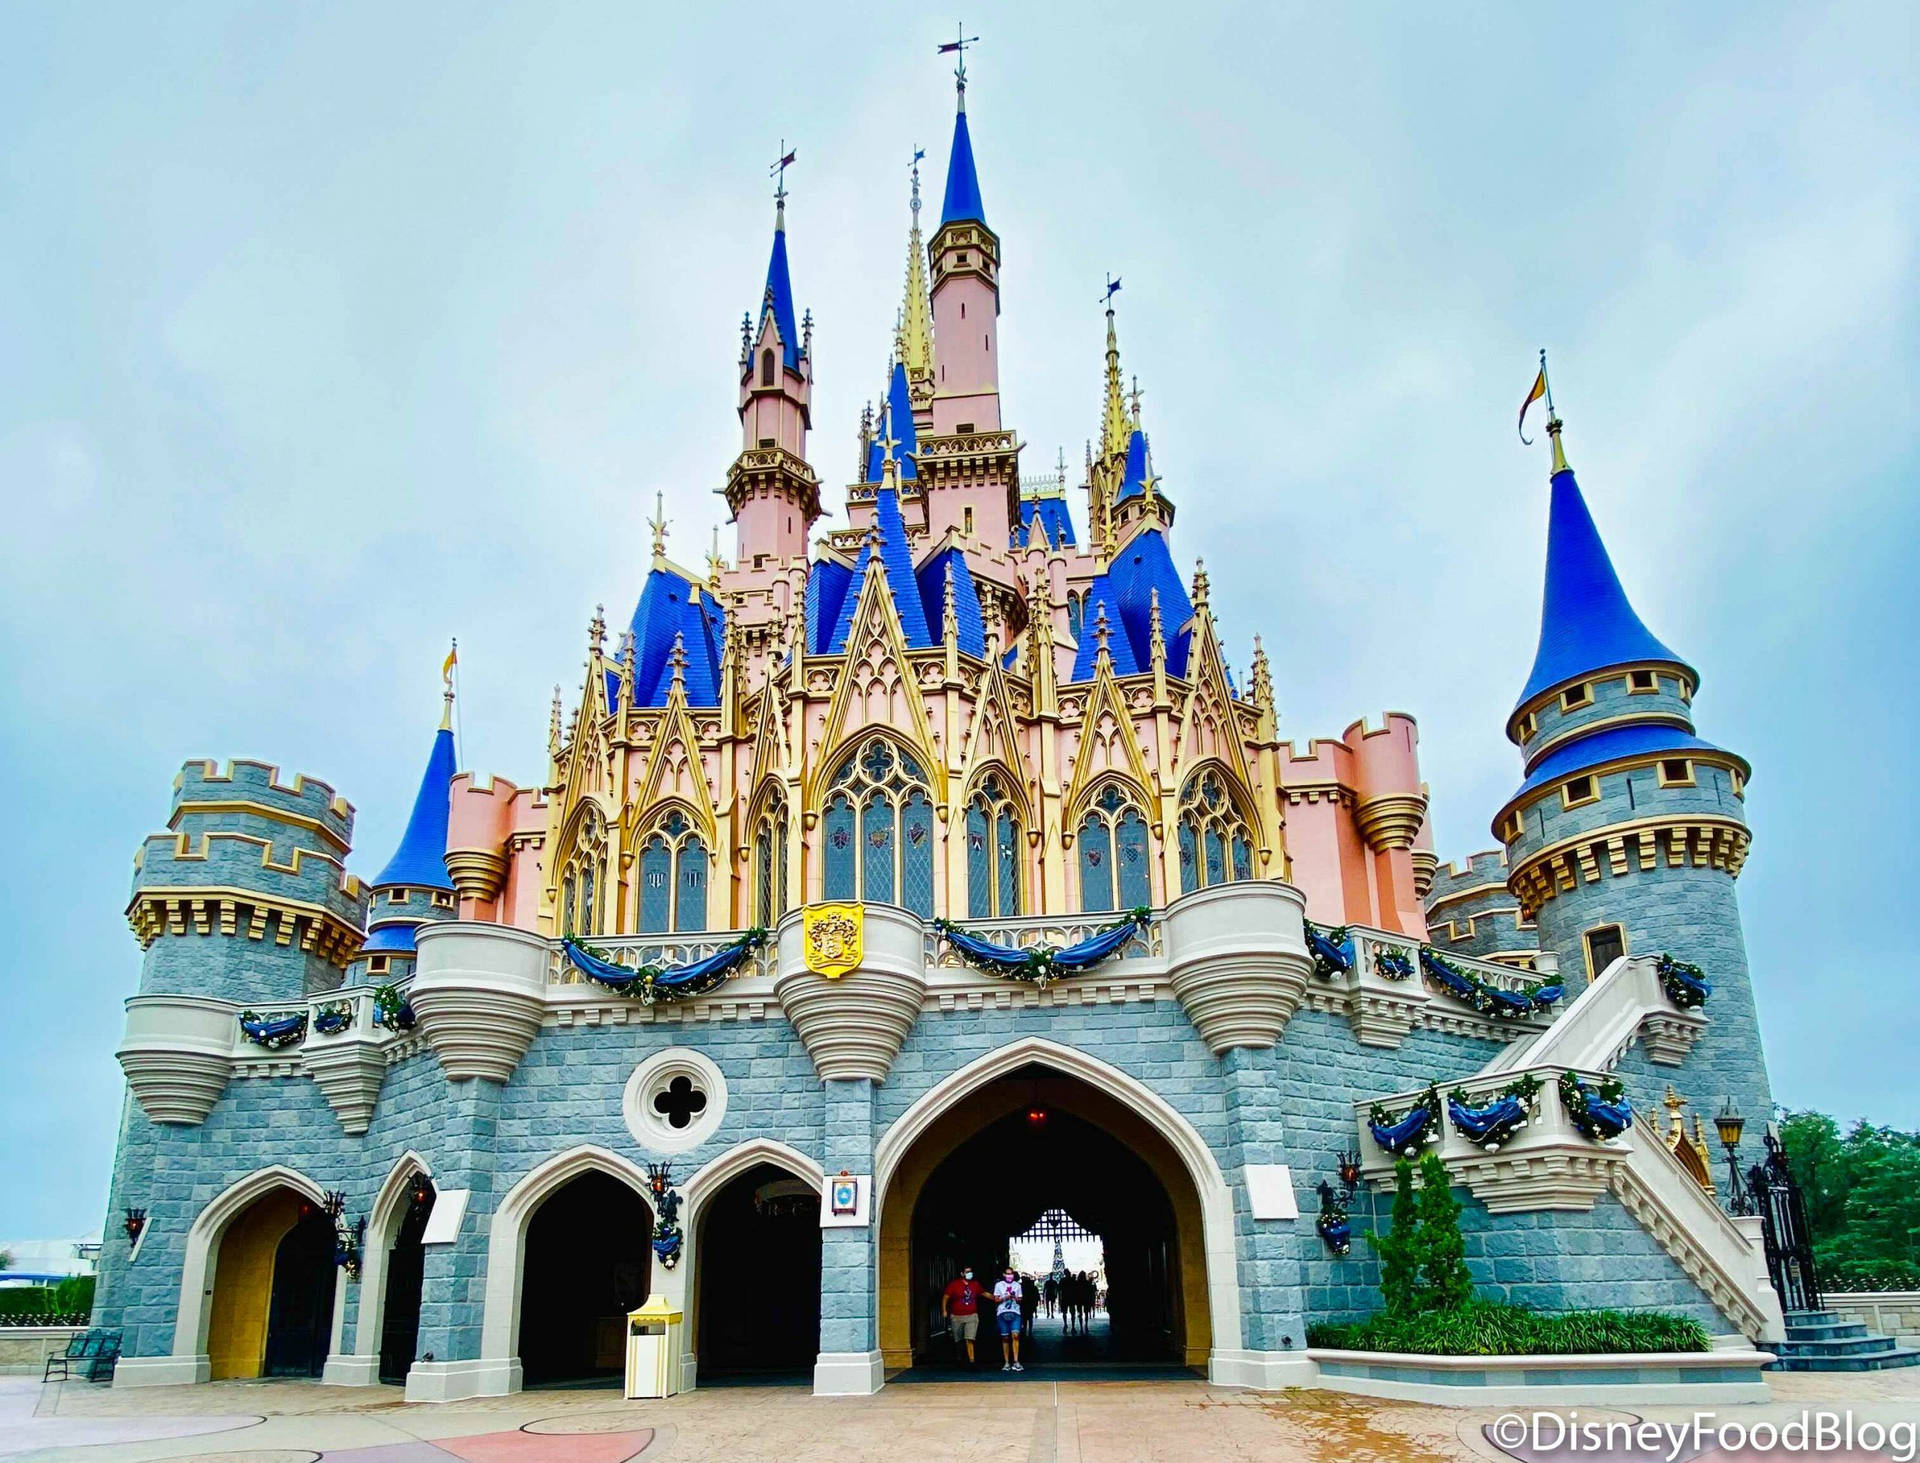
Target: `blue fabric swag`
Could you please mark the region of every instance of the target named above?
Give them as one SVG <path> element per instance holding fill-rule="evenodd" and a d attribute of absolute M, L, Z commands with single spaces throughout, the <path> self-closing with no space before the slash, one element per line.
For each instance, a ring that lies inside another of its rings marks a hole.
<path fill-rule="evenodd" d="M 570 963 L 590 979 L 623 995 L 636 994 L 645 1002 L 686 998 L 718 987 L 754 951 L 766 942 L 766 931 L 757 928 L 705 958 L 677 966 L 630 967 L 603 958 L 568 936 L 562 943 Z"/>
<path fill-rule="evenodd" d="M 1148 926 L 1152 914 L 1142 906 L 1087 938 L 1065 948 L 1041 945 L 1028 949 L 1003 946 L 973 935 L 951 920 L 934 920 L 935 928 L 967 963 L 990 974 L 1044 984 L 1061 976 L 1087 970 L 1117 953 Z"/>

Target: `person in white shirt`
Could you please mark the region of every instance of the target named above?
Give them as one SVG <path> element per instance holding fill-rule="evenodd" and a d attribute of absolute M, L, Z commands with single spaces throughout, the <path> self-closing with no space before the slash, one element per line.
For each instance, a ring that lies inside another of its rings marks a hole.
<path fill-rule="evenodd" d="M 1003 1351 L 1003 1371 L 1024 1371 L 1019 1359 L 1020 1337 L 1022 1325 L 1022 1286 L 1012 1266 L 1008 1265 L 1004 1270 L 1002 1278 L 994 1285 L 993 1295 L 996 1305 L 996 1322 Z"/>

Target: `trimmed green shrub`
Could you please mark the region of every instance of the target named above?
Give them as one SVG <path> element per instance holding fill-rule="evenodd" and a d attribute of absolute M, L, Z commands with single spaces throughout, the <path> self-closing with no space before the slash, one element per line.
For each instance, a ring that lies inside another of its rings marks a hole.
<path fill-rule="evenodd" d="M 1397 1315 L 1383 1312 L 1358 1323 L 1311 1323 L 1307 1329 L 1308 1346 L 1317 1348 L 1433 1355 L 1546 1355 L 1709 1351 L 1712 1343 L 1703 1325 L 1689 1318 L 1661 1312 L 1578 1311 L 1551 1315 L 1488 1301 L 1472 1301 L 1454 1308 Z"/>
<path fill-rule="evenodd" d="M 13 1286 L 0 1289 L 0 1315 L 43 1314 L 63 1309 L 56 1302 L 56 1293 L 54 1289 L 42 1286 Z"/>
<path fill-rule="evenodd" d="M 54 1303 L 51 1309 L 65 1313 L 92 1313 L 96 1281 L 94 1275 L 71 1276 L 59 1282 L 53 1290 Z"/>
<path fill-rule="evenodd" d="M 1417 1213 L 1413 1185 L 1413 1164 L 1403 1157 L 1395 1162 L 1395 1193 L 1390 1216 L 1390 1230 L 1385 1236 L 1370 1230 L 1364 1235 L 1381 1260 L 1381 1288 L 1387 1314 L 1397 1316 L 1411 1313 L 1418 1305 L 1419 1267 Z"/>
<path fill-rule="evenodd" d="M 1420 1161 L 1421 1187 L 1417 1204 L 1418 1228 L 1417 1245 L 1422 1284 L 1419 1302 L 1424 1309 L 1451 1310 L 1467 1304 L 1473 1296 L 1473 1281 L 1465 1260 L 1465 1247 L 1459 1224 L 1460 1204 L 1452 1197 L 1447 1169 L 1437 1154 L 1427 1153 Z"/>

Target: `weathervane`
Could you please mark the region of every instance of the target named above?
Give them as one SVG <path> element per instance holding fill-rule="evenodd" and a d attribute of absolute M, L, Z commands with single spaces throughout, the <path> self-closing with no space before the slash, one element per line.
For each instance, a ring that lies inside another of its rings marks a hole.
<path fill-rule="evenodd" d="M 1120 278 L 1108 275 L 1106 286 L 1103 296 L 1103 302 L 1109 314 L 1114 313 L 1111 301 L 1114 294 L 1120 291 L 1122 286 Z"/>
<path fill-rule="evenodd" d="M 964 94 L 966 79 L 964 59 L 965 48 L 978 42 L 978 36 L 968 37 L 964 35 L 964 23 L 957 24 L 956 41 L 942 44 L 937 48 L 937 54 L 956 54 L 955 78 L 959 89 Z"/>
<path fill-rule="evenodd" d="M 769 175 L 776 179 L 776 189 L 775 196 L 777 207 L 783 209 L 787 194 L 784 185 L 784 173 L 787 167 L 794 164 L 797 154 L 797 149 L 788 149 L 783 137 L 780 144 L 781 154 L 776 163 L 770 166 Z"/>
<path fill-rule="evenodd" d="M 911 179 L 911 205 L 916 229 L 918 225 L 918 216 L 921 209 L 919 164 L 926 156 L 925 150 L 916 146 L 914 150 L 910 169 Z"/>

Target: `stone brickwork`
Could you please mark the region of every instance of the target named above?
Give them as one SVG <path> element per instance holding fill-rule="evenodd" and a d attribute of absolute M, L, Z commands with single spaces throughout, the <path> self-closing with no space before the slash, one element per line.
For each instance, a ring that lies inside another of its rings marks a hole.
<path fill-rule="evenodd" d="M 1503 851 L 1497 849 L 1474 853 L 1464 865 L 1446 864 L 1438 868 L 1425 901 L 1430 942 L 1443 951 L 1485 959 L 1509 959 L 1518 963 L 1522 957 L 1539 949 L 1538 933 L 1533 921 L 1522 915 L 1517 899 L 1507 887 L 1508 862 Z"/>

